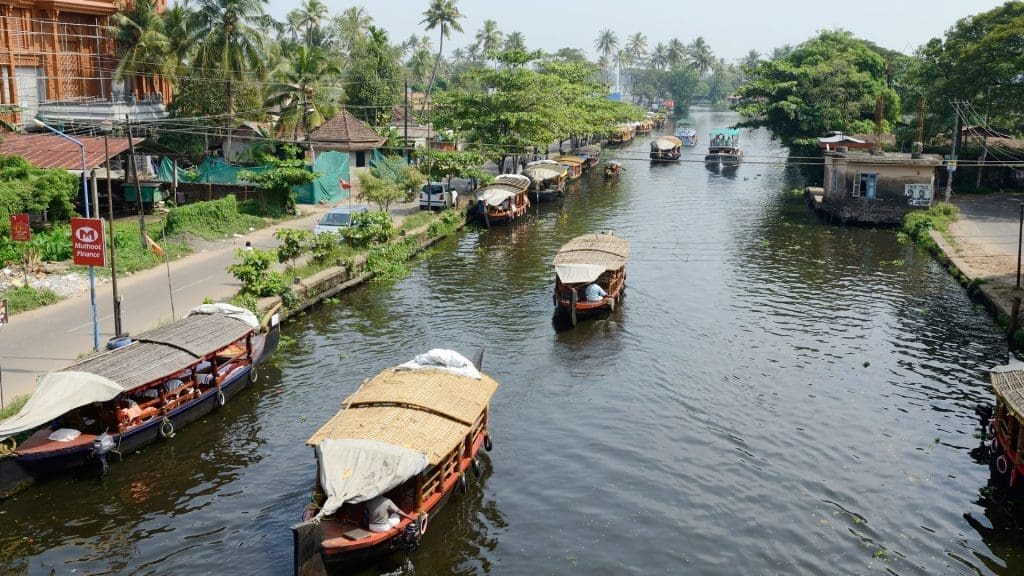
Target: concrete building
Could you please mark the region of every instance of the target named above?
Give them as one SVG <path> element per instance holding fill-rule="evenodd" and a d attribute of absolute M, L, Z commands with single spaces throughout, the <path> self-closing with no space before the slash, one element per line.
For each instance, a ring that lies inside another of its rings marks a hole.
<path fill-rule="evenodd" d="M 102 0 L 5 0 L 0 5 L 0 119 L 13 126 L 28 126 L 37 114 L 49 121 L 92 122 L 98 119 L 113 119 L 118 114 L 135 114 L 139 120 L 166 116 L 162 103 L 170 99 L 171 83 L 161 78 L 121 83 L 113 81 L 113 73 L 118 63 L 115 43 L 104 30 L 112 14 L 123 6 L 130 7 L 132 1 Z M 157 10 L 166 8 L 166 0 L 157 0 Z"/>
<path fill-rule="evenodd" d="M 827 153 L 824 158 L 824 185 L 820 200 L 816 202 L 816 208 L 843 222 L 854 222 L 876 224 L 898 224 L 906 213 L 915 209 L 928 209 L 934 196 L 936 167 L 942 164 L 941 156 L 920 154 L 851 152 L 841 147 L 837 152 Z"/>

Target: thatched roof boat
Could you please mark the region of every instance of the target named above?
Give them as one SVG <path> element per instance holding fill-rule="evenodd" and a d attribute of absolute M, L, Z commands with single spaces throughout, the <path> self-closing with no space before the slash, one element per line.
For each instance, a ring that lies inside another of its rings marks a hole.
<path fill-rule="evenodd" d="M 614 310 L 621 297 L 625 284 L 625 265 L 631 250 L 628 241 L 609 234 L 588 234 L 575 238 L 560 248 L 553 261 L 556 274 L 556 280 L 553 298 L 557 313 L 568 316 L 574 326 L 578 315 Z"/>

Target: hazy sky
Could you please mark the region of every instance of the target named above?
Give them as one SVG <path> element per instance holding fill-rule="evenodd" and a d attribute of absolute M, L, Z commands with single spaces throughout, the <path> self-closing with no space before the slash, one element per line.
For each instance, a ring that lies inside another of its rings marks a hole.
<path fill-rule="evenodd" d="M 610 28 L 616 32 L 622 45 L 628 35 L 644 32 L 651 47 L 675 37 L 686 43 L 702 35 L 717 55 L 731 61 L 740 60 L 751 48 L 765 55 L 780 45 L 801 43 L 820 30 L 842 28 L 884 47 L 907 53 L 934 37 L 939 37 L 960 18 L 989 10 L 1004 3 L 1000 0 L 861 0 L 839 1 L 789 0 L 615 0 L 517 0 L 510 2 L 495 0 L 458 0 L 458 5 L 465 18 L 462 22 L 464 33 L 454 33 L 445 43 L 445 52 L 470 44 L 485 19 L 494 19 L 504 33 L 519 31 L 525 34 L 528 48 L 553 51 L 563 47 L 581 48 L 594 55 L 593 43 L 601 29 Z M 334 15 L 353 5 L 363 6 L 374 19 L 376 25 L 385 29 L 393 42 L 399 42 L 414 34 L 423 34 L 422 13 L 429 5 L 429 0 L 387 0 L 355 2 L 324 0 Z M 269 0 L 270 13 L 278 19 L 300 4 L 299 0 Z M 436 30 L 430 33 L 437 47 Z"/>

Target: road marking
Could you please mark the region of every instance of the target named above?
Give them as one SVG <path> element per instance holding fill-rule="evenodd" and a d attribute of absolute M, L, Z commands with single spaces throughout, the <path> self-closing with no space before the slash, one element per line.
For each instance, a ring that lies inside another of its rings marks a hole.
<path fill-rule="evenodd" d="M 84 328 L 91 328 L 93 324 L 91 321 L 81 325 L 70 329 L 65 332 L 69 334 L 76 331 L 80 330 Z M 104 316 L 97 319 L 97 323 L 114 318 L 112 313 L 108 315 Z"/>
<path fill-rule="evenodd" d="M 179 287 L 174 288 L 173 292 L 178 292 L 207 281 L 214 277 L 211 275 Z"/>

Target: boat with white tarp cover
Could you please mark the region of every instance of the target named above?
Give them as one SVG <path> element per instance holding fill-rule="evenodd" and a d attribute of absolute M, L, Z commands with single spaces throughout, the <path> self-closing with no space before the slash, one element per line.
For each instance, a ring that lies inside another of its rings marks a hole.
<path fill-rule="evenodd" d="M 575 238 L 560 248 L 553 261 L 555 272 L 555 285 L 552 297 L 557 315 L 567 317 L 574 326 L 579 316 L 591 315 L 605 311 L 614 311 L 624 294 L 626 273 L 625 266 L 631 249 L 628 241 L 610 234 L 586 234 Z"/>

